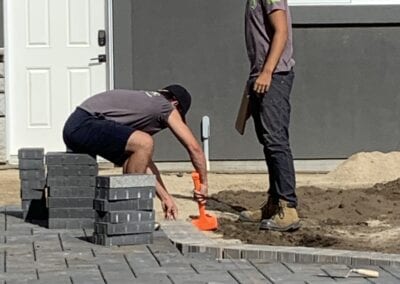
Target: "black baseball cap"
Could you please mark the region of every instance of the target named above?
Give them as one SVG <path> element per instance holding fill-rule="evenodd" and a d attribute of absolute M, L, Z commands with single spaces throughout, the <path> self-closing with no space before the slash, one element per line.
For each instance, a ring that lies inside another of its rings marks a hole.
<path fill-rule="evenodd" d="M 178 101 L 178 105 L 179 104 L 177 108 L 180 113 L 183 120 L 185 121 L 185 116 L 189 109 L 191 104 L 191 96 L 189 92 L 182 86 L 177 84 L 173 84 L 175 85 L 170 85 L 162 89 L 169 91 L 168 92 Z"/>

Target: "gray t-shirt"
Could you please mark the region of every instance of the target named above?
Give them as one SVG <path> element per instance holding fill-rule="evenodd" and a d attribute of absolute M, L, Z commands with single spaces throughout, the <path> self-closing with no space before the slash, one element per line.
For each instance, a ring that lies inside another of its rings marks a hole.
<path fill-rule="evenodd" d="M 245 33 L 247 50 L 251 66 L 250 77 L 258 76 L 263 69 L 270 46 L 273 33 L 273 28 L 271 24 L 268 20 L 268 15 L 275 10 L 285 10 L 287 14 L 288 32 L 288 38 L 286 46 L 274 72 L 283 72 L 290 71 L 295 63 L 293 56 L 291 16 L 287 2 L 287 0 L 247 0 L 247 3 L 245 17 Z"/>
<path fill-rule="evenodd" d="M 164 96 L 157 92 L 151 91 L 146 91 L 124 90 L 118 89 L 101 93 L 93 96 L 84 101 L 79 107 L 96 116 L 102 116 L 106 119 L 111 120 L 133 127 L 134 129 L 143 131 L 152 135 L 167 127 L 167 121 L 169 116 L 173 109 L 172 105 Z"/>

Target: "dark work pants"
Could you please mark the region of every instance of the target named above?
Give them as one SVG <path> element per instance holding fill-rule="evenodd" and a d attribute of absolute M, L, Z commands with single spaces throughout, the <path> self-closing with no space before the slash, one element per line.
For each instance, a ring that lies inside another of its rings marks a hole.
<path fill-rule="evenodd" d="M 263 146 L 264 154 L 268 169 L 270 186 L 269 193 L 271 198 L 278 199 L 282 199 L 288 201 L 291 207 L 297 207 L 297 199 L 295 191 L 295 175 L 292 155 L 289 142 L 290 103 L 289 99 L 294 77 L 294 71 L 274 74 L 270 88 L 262 97 L 253 91 L 253 86 L 256 78 L 250 79 L 248 83 L 252 116 L 254 120 L 257 137 L 259 141 Z"/>

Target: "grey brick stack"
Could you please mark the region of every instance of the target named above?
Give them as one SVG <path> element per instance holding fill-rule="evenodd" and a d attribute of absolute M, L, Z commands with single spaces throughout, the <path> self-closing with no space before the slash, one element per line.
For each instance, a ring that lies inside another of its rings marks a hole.
<path fill-rule="evenodd" d="M 23 219 L 28 221 L 41 220 L 47 220 L 47 212 L 45 194 L 46 178 L 44 160 L 44 148 L 22 148 L 18 150 L 19 165 L 20 187 L 20 194 L 22 202 L 21 205 L 23 213 Z"/>
<path fill-rule="evenodd" d="M 153 200 L 155 196 L 155 176 L 142 174 L 98 176 L 96 180 L 95 200 L 93 206 L 96 211 L 95 218 L 93 241 L 97 244 L 110 246 L 113 245 L 125 245 L 148 244 L 153 242 L 153 233 L 154 229 L 155 213 L 153 209 Z"/>
<path fill-rule="evenodd" d="M 48 199 L 49 216 L 48 227 L 51 229 L 75 229 L 82 228 L 93 229 L 94 217 L 93 202 L 95 190 L 95 183 L 98 172 L 98 167 L 96 159 L 86 154 L 80 154 L 60 152 L 48 152 L 46 156 L 47 171 Z"/>

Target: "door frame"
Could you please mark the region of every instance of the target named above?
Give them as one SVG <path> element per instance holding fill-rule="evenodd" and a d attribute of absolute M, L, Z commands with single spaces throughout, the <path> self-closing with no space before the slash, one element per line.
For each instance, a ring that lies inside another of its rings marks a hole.
<path fill-rule="evenodd" d="M 6 111 L 5 136 L 6 159 L 9 164 L 18 164 L 18 156 L 10 154 L 11 123 L 10 118 L 11 106 L 8 98 L 12 93 L 12 89 L 10 83 L 10 76 L 14 70 L 14 66 L 7 60 L 14 51 L 8 48 L 9 44 L 13 39 L 15 32 L 13 35 L 13 29 L 9 22 L 10 9 L 9 2 L 14 0 L 4 0 L 3 3 L 4 36 L 4 54 L 5 90 L 4 88 L 5 96 L 5 109 Z M 105 0 L 105 26 L 107 38 L 106 55 L 107 55 L 106 70 L 106 88 L 109 90 L 114 88 L 114 71 L 113 48 L 113 0 Z"/>
<path fill-rule="evenodd" d="M 113 58 L 114 51 L 113 28 L 113 4 L 114 0 L 106 0 L 106 10 L 105 8 L 106 13 L 105 18 L 106 16 L 106 27 L 107 41 L 106 52 L 107 60 L 106 69 L 107 79 L 106 77 L 107 83 L 106 81 L 107 90 L 111 90 L 114 89 L 114 56 Z"/>

